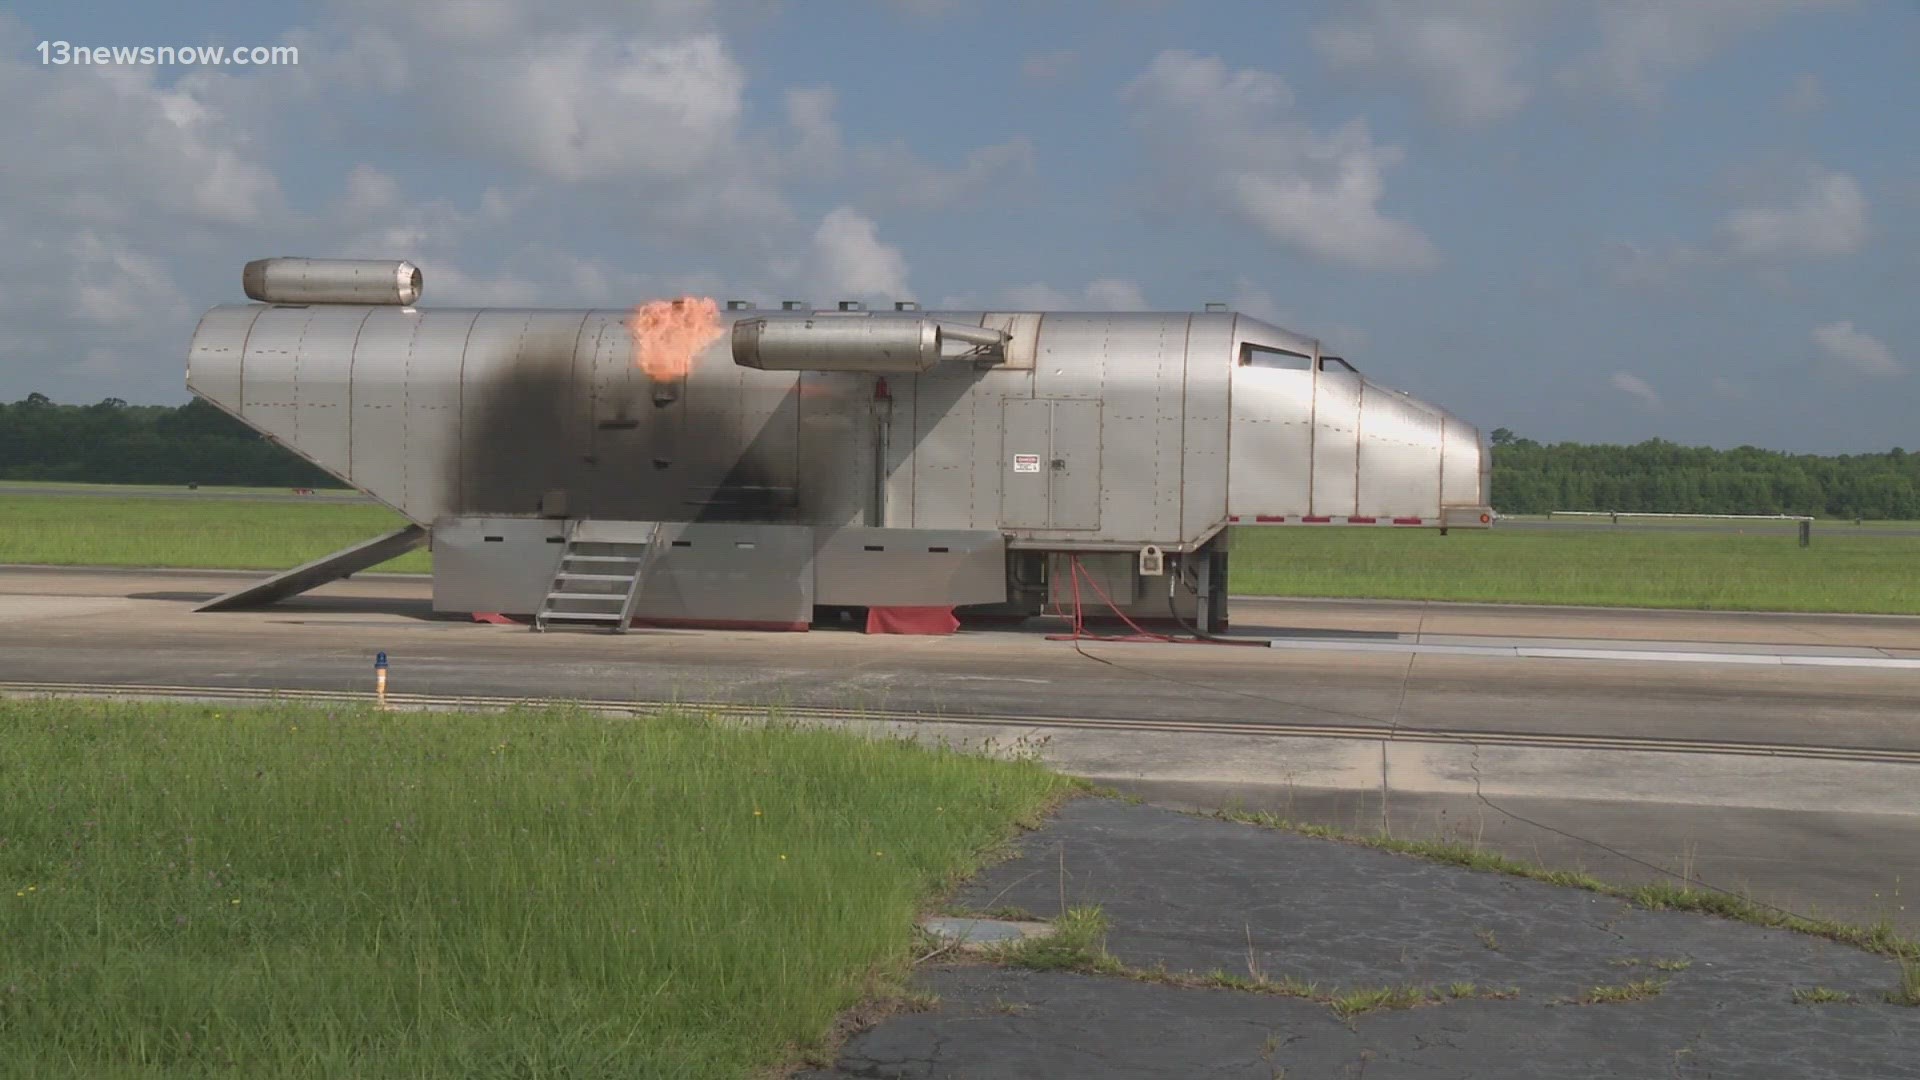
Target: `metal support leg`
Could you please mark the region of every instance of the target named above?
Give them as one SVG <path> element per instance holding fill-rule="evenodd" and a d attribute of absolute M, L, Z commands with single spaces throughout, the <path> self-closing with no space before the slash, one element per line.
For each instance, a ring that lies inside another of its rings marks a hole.
<path fill-rule="evenodd" d="M 1196 601 L 1197 599 L 1196 626 L 1202 635 L 1210 634 L 1212 630 L 1212 569 L 1213 559 L 1210 552 L 1202 552 L 1197 561 Z"/>

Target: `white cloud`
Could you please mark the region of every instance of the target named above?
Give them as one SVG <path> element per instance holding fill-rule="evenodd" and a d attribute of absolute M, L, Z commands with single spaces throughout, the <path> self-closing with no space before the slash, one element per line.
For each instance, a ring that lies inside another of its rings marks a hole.
<path fill-rule="evenodd" d="M 1867 240 L 1867 202 L 1856 180 L 1844 173 L 1816 169 L 1794 184 L 1794 190 L 1781 192 L 1783 204 L 1734 210 L 1723 221 L 1721 229 L 1729 251 L 1739 257 L 1762 259 L 1842 256 L 1859 252 Z"/>
<path fill-rule="evenodd" d="M 1825 355 L 1829 361 L 1859 374 L 1876 377 L 1891 377 L 1905 374 L 1906 368 L 1892 353 L 1888 346 L 1872 335 L 1856 328 L 1850 321 L 1840 321 L 1816 328 L 1811 335 L 1812 341 Z"/>
<path fill-rule="evenodd" d="M 1147 310 L 1149 305 L 1139 284 L 1129 280 L 1107 278 L 1090 282 L 1086 289 L 1086 296 L 1089 303 L 1102 310 L 1129 311 Z"/>
<path fill-rule="evenodd" d="M 1381 212 L 1385 172 L 1401 163 L 1403 156 L 1397 147 L 1375 145 L 1364 120 L 1351 120 L 1322 135 L 1292 113 L 1293 94 L 1276 75 L 1251 69 L 1230 72 L 1221 60 L 1171 50 L 1160 54 L 1121 95 L 1134 109 L 1134 126 L 1165 170 L 1170 186 L 1188 190 L 1260 229 L 1273 240 L 1326 261 L 1368 268 L 1426 268 L 1439 261 L 1435 247 L 1417 227 Z"/>
<path fill-rule="evenodd" d="M 457 57 L 415 88 L 439 114 L 447 135 L 534 172 L 569 181 L 693 175 L 729 150 L 742 113 L 746 74 L 716 32 L 700 32 L 675 38 L 649 37 L 614 39 L 594 30 L 546 34 L 505 55 Z"/>
<path fill-rule="evenodd" d="M 1608 381 L 1613 388 L 1633 398 L 1647 411 L 1659 411 L 1664 407 L 1661 397 L 1646 381 L 1636 374 L 1625 371 L 1615 371 Z"/>
<path fill-rule="evenodd" d="M 900 249 L 880 241 L 876 222 L 856 210 L 842 206 L 826 214 L 813 237 L 813 283 L 837 297 L 873 297 L 889 299 L 911 298 L 906 260 Z"/>
<path fill-rule="evenodd" d="M 813 181 L 848 181 L 870 193 L 873 200 L 918 210 L 949 209 L 1000 189 L 1033 171 L 1033 146 L 1024 136 L 968 150 L 960 167 L 951 171 L 928 162 L 903 144 L 847 147 L 836 117 L 837 95 L 827 88 L 790 89 L 785 96 L 786 118 L 797 139 L 783 162 L 784 168 Z"/>
<path fill-rule="evenodd" d="M 1561 82 L 1574 91 L 1606 93 L 1645 107 L 1659 105 L 1665 84 L 1675 76 L 1693 68 L 1740 37 L 1765 28 L 1786 17 L 1835 7 L 1846 0 L 1611 0 L 1593 7 L 1600 43 L 1561 71 Z"/>
<path fill-rule="evenodd" d="M 1333 71 L 1413 87 L 1432 112 L 1448 122 L 1472 125 L 1490 122 L 1514 113 L 1525 105 L 1531 93 L 1523 71 L 1548 8 L 1537 0 L 1433 0 L 1417 5 L 1379 0 L 1350 6 L 1345 16 L 1312 31 L 1312 42 L 1317 52 Z"/>
<path fill-rule="evenodd" d="M 1002 297 L 1006 306 L 1020 310 L 1057 311 L 1141 311 L 1151 309 L 1138 282 L 1124 279 L 1106 278 L 1091 281 L 1079 292 L 1066 291 L 1045 283 L 1033 283 L 1004 290 Z"/>
<path fill-rule="evenodd" d="M 189 306 L 169 274 L 156 261 L 120 242 L 108 241 L 89 231 L 75 238 L 68 248 L 72 309 L 84 321 L 100 324 L 136 324 L 147 320 L 184 317 Z"/>

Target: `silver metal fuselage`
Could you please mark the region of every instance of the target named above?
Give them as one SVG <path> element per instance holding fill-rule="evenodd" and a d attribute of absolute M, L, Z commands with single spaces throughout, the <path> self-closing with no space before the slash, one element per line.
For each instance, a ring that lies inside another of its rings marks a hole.
<path fill-rule="evenodd" d="M 698 358 L 684 383 L 656 383 L 636 367 L 624 310 L 409 309 L 393 306 L 248 304 L 216 307 L 203 318 L 192 340 L 189 389 L 423 526 L 447 516 L 516 515 L 676 521 L 729 520 L 1004 531 L 1015 546 L 1191 550 L 1233 519 L 1419 520 L 1424 525 L 1476 526 L 1487 503 L 1487 454 L 1478 431 L 1449 414 L 1327 362 L 1292 370 L 1242 363 L 1248 346 L 1318 358 L 1317 342 L 1235 313 L 925 313 L 943 322 L 1012 329 L 1005 363 L 946 362 L 917 376 L 754 370 L 733 363 L 724 334 Z M 894 314 L 821 312 L 817 317 L 895 318 Z"/>
<path fill-rule="evenodd" d="M 912 368 L 874 374 L 899 358 L 802 360 L 811 370 L 770 370 L 806 353 L 730 352 L 728 331 L 703 351 L 684 380 L 654 381 L 637 364 L 626 310 L 457 309 L 318 303 L 225 305 L 205 314 L 190 346 L 189 389 L 434 534 L 437 607 L 516 611 L 550 570 L 564 522 L 586 519 L 677 523 L 672 555 L 688 575 L 673 597 L 642 599 L 641 609 L 693 616 L 730 588 L 752 622 L 790 624 L 810 605 L 973 604 L 1059 600 L 1068 559 L 1098 571 L 1121 604 L 1165 614 L 1167 590 L 1135 561 L 1150 546 L 1189 566 L 1208 559 L 1222 608 L 1228 524 L 1484 526 L 1488 521 L 1488 453 L 1478 431 L 1442 410 L 1371 382 L 1321 353 L 1318 342 L 1236 313 L 888 312 L 722 312 L 725 332 L 739 319 L 809 320 L 823 335 L 781 325 L 786 339 L 909 342 Z M 917 319 L 944 329 L 932 337 L 888 330 L 842 334 L 832 319 Z M 796 575 L 805 582 L 774 618 L 758 618 L 749 596 Z M 937 357 L 937 340 L 992 342 L 993 353 Z M 749 325 L 742 342 L 773 342 Z"/>

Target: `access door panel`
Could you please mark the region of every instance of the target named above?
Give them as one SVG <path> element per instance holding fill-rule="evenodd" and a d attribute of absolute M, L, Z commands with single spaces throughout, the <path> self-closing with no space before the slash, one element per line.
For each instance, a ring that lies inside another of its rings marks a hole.
<path fill-rule="evenodd" d="M 1004 402 L 1002 457 L 1002 527 L 1042 529 L 1095 529 L 1099 526 L 1101 493 L 1101 403 L 1095 401 L 1015 399 Z"/>

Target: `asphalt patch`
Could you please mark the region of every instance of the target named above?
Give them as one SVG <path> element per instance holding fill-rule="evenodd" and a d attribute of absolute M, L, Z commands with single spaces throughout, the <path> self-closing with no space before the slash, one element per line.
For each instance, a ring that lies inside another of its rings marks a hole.
<path fill-rule="evenodd" d="M 1690 913 L 1641 910 L 1612 897 L 1277 831 L 1103 799 L 1082 799 L 1024 838 L 1017 858 L 993 867 L 961 890 L 953 903 L 974 910 L 1015 906 L 1050 918 L 1065 906 L 1099 905 L 1111 921 L 1107 949 L 1129 968 L 1177 975 L 1302 980 L 1324 995 L 1391 985 L 1431 988 L 1429 1004 L 1342 1018 L 1325 1002 L 1237 990 L 964 963 L 927 967 L 916 975 L 917 989 L 939 997 L 931 1010 L 895 1015 L 848 1040 L 835 1067 L 811 1077 L 1403 1077 L 1920 1077 L 1920 1011 L 1884 1002 L 1902 978 L 1899 962 L 1819 938 Z M 1852 1004 L 1796 1004 L 1794 991 L 1818 988 L 1852 995 Z M 1639 1000 L 1595 1001 L 1632 982 L 1659 987 Z"/>

